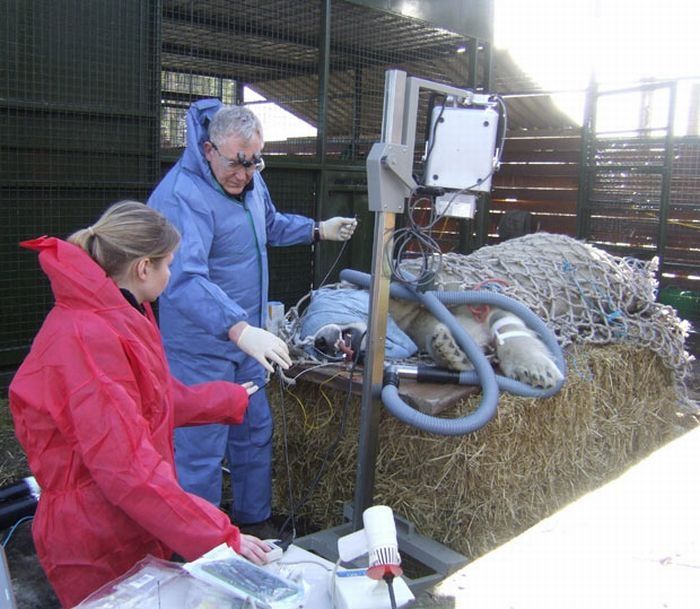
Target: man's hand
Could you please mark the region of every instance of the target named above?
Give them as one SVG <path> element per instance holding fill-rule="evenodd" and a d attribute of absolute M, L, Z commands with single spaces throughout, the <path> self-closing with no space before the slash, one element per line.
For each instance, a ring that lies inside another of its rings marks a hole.
<path fill-rule="evenodd" d="M 351 238 L 357 225 L 357 218 L 335 217 L 319 223 L 319 228 L 321 240 L 340 241 L 346 241 Z"/>
<path fill-rule="evenodd" d="M 238 322 L 229 331 L 229 337 L 240 349 L 263 365 L 264 368 L 270 372 L 274 372 L 273 364 L 277 364 L 283 369 L 288 369 L 292 363 L 286 343 L 275 335 L 267 331 L 250 325 L 245 322 Z"/>

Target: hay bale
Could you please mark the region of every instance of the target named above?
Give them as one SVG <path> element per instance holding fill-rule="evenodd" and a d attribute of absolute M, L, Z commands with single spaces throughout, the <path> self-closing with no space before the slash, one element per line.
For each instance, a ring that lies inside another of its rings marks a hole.
<path fill-rule="evenodd" d="M 548 399 L 529 399 L 502 394 L 497 415 L 484 429 L 467 436 L 454 438 L 428 434 L 406 426 L 381 408 L 379 434 L 380 450 L 376 466 L 375 503 L 387 504 L 415 525 L 418 531 L 473 559 L 505 542 L 584 493 L 598 487 L 681 432 L 675 421 L 679 397 L 671 373 L 651 350 L 617 346 L 576 346 L 568 351 L 569 379 L 560 394 Z M 294 498 L 297 502 L 306 491 L 325 460 L 327 469 L 315 491 L 299 514 L 323 529 L 342 523 L 342 505 L 353 498 L 356 472 L 360 398 L 352 395 L 345 430 L 336 447 L 331 447 L 339 431 L 345 395 L 326 387 L 303 382 L 283 395 Z M 280 395 L 273 391 L 270 396 L 277 424 L 275 459 L 274 503 L 277 510 L 287 511 L 289 491 L 285 466 Z M 462 416 L 478 405 L 479 396 L 463 401 L 451 416 Z"/>

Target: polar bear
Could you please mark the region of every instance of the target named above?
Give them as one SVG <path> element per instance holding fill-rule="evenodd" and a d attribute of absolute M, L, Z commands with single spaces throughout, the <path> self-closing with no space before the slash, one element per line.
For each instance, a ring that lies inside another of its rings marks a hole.
<path fill-rule="evenodd" d="M 657 260 L 647 262 L 614 256 L 595 246 L 564 235 L 535 233 L 479 249 L 467 255 L 451 253 L 441 255 L 441 264 L 433 280 L 434 291 L 462 291 L 495 289 L 524 305 L 541 318 L 555 334 L 562 347 L 574 342 L 608 343 L 615 340 L 633 341 L 647 346 L 657 332 L 663 345 L 670 344 L 682 355 L 682 332 L 666 308 L 655 302 Z M 484 351 L 493 354 L 504 375 L 536 387 L 549 388 L 555 386 L 562 377 L 554 358 L 540 338 L 513 314 L 495 307 L 478 307 L 459 305 L 450 309 L 458 322 Z M 470 364 L 447 327 L 416 301 L 391 298 L 389 310 L 391 321 L 411 338 L 420 351 L 430 355 L 438 366 L 460 371 L 470 368 Z M 329 308 L 328 328 L 314 328 L 317 351 L 342 357 L 342 351 L 355 353 L 366 328 L 366 316 L 354 315 L 357 319 L 338 321 L 339 306 Z M 414 276 L 418 275 L 420 260 L 405 261 L 405 268 Z"/>
<path fill-rule="evenodd" d="M 480 348 L 487 354 L 494 354 L 502 372 L 506 376 L 537 388 L 550 389 L 564 378 L 549 350 L 536 333 L 531 330 L 515 315 L 497 307 L 488 307 L 484 315 L 484 309 L 474 313 L 467 305 L 459 305 L 450 309 L 455 318 Z M 399 328 L 411 338 L 420 351 L 429 355 L 438 367 L 456 371 L 470 370 L 473 366 L 446 325 L 441 322 L 418 302 L 391 298 L 389 313 Z M 366 342 L 366 324 L 363 320 L 342 324 L 325 324 L 316 331 L 313 338 L 315 350 L 329 359 L 342 359 L 362 351 Z"/>
<path fill-rule="evenodd" d="M 539 388 L 548 389 L 555 386 L 563 377 L 549 350 L 542 340 L 515 315 L 497 307 L 484 307 L 474 311 L 465 304 L 450 308 L 451 312 L 462 327 L 485 353 L 494 353 L 500 369 L 505 376 Z M 416 302 L 392 298 L 390 302 L 390 313 L 397 324 L 416 344 L 420 350 L 430 355 L 438 367 L 461 371 L 472 369 L 472 365 L 446 325 L 433 316 L 429 311 Z"/>

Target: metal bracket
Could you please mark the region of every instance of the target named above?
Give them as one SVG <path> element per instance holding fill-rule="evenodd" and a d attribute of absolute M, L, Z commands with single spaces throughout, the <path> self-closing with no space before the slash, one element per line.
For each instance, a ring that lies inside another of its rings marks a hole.
<path fill-rule="evenodd" d="M 368 180 L 368 205 L 370 211 L 399 213 L 403 212 L 405 200 L 417 185 L 412 175 L 413 154 L 406 145 L 379 142 L 373 145 L 366 161 Z"/>

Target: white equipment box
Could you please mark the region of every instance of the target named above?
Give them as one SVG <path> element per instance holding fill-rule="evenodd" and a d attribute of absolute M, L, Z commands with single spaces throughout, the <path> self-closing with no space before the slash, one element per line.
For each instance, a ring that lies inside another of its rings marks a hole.
<path fill-rule="evenodd" d="M 438 106 L 433 108 L 426 154 L 425 185 L 461 190 L 466 189 L 487 193 L 491 188 L 491 175 L 494 170 L 494 157 L 499 117 L 498 112 L 490 107 L 483 108 Z"/>
<path fill-rule="evenodd" d="M 336 572 L 335 579 L 330 582 L 335 585 L 335 591 L 331 590 L 331 597 L 335 599 L 335 605 L 337 609 L 391 609 L 390 595 L 387 584 L 383 581 L 370 579 L 366 574 L 367 569 L 349 569 Z M 402 607 L 414 599 L 414 595 L 401 577 L 396 577 L 393 581 L 395 598 L 397 607 Z"/>
<path fill-rule="evenodd" d="M 470 194 L 466 194 L 450 193 L 450 194 L 435 198 L 436 210 L 438 214 L 457 218 L 470 219 L 474 218 L 476 211 L 476 195 Z"/>

